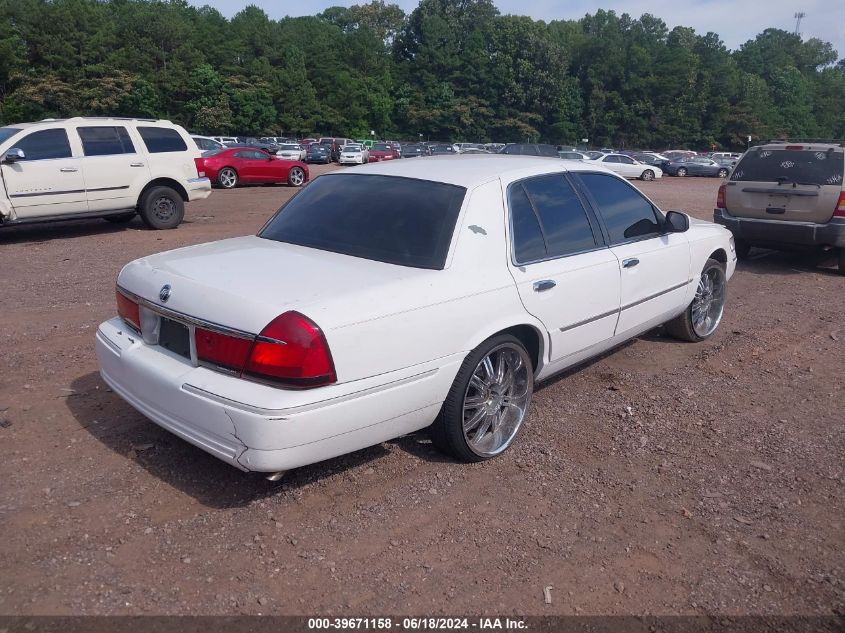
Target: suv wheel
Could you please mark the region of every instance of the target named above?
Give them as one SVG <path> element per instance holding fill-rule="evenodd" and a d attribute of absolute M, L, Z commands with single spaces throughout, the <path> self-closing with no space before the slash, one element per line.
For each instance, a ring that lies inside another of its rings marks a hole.
<path fill-rule="evenodd" d="M 143 221 L 149 228 L 158 230 L 176 228 L 182 221 L 184 217 L 184 202 L 179 194 L 169 187 L 160 186 L 151 188 L 143 194 L 139 206 L 139 212 Z"/>

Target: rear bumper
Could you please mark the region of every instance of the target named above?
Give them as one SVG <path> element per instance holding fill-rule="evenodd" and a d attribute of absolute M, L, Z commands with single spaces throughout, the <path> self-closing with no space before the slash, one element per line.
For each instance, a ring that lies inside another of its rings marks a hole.
<path fill-rule="evenodd" d="M 188 361 L 157 346 L 146 345 L 117 318 L 101 323 L 96 334 L 96 349 L 101 375 L 112 390 L 145 416 L 160 426 L 220 459 L 244 471 L 274 472 L 303 466 L 357 450 L 424 428 L 436 417 L 462 358 L 441 359 L 436 365 L 414 367 L 369 379 L 307 391 L 288 391 L 236 378 L 193 365 Z"/>
<path fill-rule="evenodd" d="M 187 183 L 186 191 L 188 195 L 188 200 L 192 201 L 204 199 L 210 196 L 212 189 L 211 180 L 205 176 L 201 178 L 193 178 L 188 180 Z"/>
<path fill-rule="evenodd" d="M 789 246 L 828 246 L 845 247 L 845 218 L 832 218 L 830 222 L 823 224 L 804 222 L 742 218 L 734 217 L 725 209 L 716 208 L 714 212 L 714 222 L 728 228 L 735 237 L 754 245 Z"/>

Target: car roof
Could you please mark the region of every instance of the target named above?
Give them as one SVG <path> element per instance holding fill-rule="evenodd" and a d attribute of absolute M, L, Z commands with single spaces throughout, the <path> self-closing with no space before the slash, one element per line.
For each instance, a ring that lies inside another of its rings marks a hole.
<path fill-rule="evenodd" d="M 344 170 L 343 174 L 372 174 L 396 176 L 446 183 L 471 188 L 498 178 L 509 180 L 513 178 L 545 173 L 573 171 L 600 171 L 613 174 L 604 168 L 579 161 L 548 157 L 541 157 L 518 155 L 473 154 L 469 155 L 447 155 L 418 158 L 412 161 L 392 161 L 380 162 Z"/>

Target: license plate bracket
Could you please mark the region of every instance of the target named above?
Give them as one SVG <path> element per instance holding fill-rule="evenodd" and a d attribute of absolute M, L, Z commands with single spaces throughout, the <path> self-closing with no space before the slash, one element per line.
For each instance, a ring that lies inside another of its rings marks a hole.
<path fill-rule="evenodd" d="M 159 337 L 159 345 L 170 351 L 190 360 L 191 358 L 190 330 L 185 324 L 169 319 L 165 317 L 161 317 Z"/>

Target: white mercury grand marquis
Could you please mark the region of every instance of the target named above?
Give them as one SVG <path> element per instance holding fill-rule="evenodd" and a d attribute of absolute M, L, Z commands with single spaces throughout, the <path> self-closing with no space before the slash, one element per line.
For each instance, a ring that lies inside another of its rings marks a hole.
<path fill-rule="evenodd" d="M 662 324 L 679 339 L 697 342 L 712 335 L 723 316 L 727 283 L 737 264 L 731 234 L 722 227 L 672 211 L 665 215 L 629 182 L 593 163 L 518 156 L 448 156 L 381 163 L 320 176 L 295 196 L 257 234 L 178 249 L 133 261 L 124 267 L 117 280 L 118 316 L 99 325 L 95 346 L 103 378 L 114 391 L 157 424 L 241 470 L 275 473 L 334 457 L 428 427 L 436 445 L 464 461 L 479 461 L 498 455 L 512 444 L 526 416 L 535 383 Z"/>

